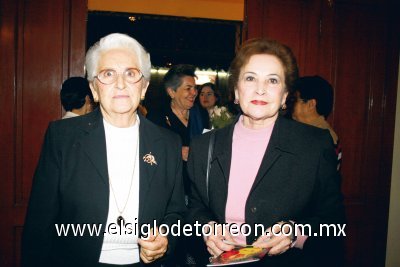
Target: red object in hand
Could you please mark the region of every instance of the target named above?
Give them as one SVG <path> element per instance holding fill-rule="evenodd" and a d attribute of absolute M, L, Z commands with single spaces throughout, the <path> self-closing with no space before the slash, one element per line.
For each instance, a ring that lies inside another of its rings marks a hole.
<path fill-rule="evenodd" d="M 228 251 L 226 252 L 221 255 L 222 258 L 225 259 L 229 258 L 234 255 L 239 254 L 239 251 L 235 250 L 230 250 L 232 251 Z"/>

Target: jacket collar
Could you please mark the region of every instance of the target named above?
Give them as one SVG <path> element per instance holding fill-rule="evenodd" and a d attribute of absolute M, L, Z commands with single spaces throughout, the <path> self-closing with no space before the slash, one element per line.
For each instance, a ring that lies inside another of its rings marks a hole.
<path fill-rule="evenodd" d="M 290 121 L 282 116 L 279 116 L 275 123 L 267 148 L 251 190 L 252 192 L 263 178 L 264 179 L 271 168 L 284 153 L 296 154 L 291 143 L 292 138 L 290 138 L 291 133 L 290 128 Z M 240 116 L 237 116 L 234 122 L 230 125 L 220 130 L 216 131 L 214 154 L 211 161 L 217 160 L 220 167 L 224 175 L 225 181 L 225 188 L 228 188 L 232 151 L 233 132 L 235 125 L 238 121 Z"/>
<path fill-rule="evenodd" d="M 97 109 L 87 115 L 83 116 L 81 122 L 80 126 L 84 133 L 83 138 L 79 141 L 84 151 L 92 163 L 98 173 L 101 177 L 104 183 L 108 186 L 109 182 L 108 177 L 107 156 L 106 147 L 105 134 L 101 111 L 98 107 Z"/>
<path fill-rule="evenodd" d="M 139 114 L 140 123 L 139 128 L 139 177 L 140 184 L 139 187 L 139 199 L 140 207 L 139 214 L 143 214 L 144 204 L 147 200 L 148 192 L 156 170 L 158 166 L 158 157 L 162 159 L 163 152 L 163 148 L 160 144 L 162 141 L 162 135 L 158 128 L 149 122 L 149 121 Z M 107 160 L 107 155 L 105 133 L 103 121 L 103 117 L 100 110 L 96 109 L 95 111 L 83 117 L 80 127 L 84 131 L 84 136 L 79 142 L 88 157 L 105 184 L 108 186 L 109 182 Z M 149 156 L 149 155 L 153 156 L 156 163 L 151 164 L 145 160 L 145 156 Z"/>
<path fill-rule="evenodd" d="M 164 150 L 163 152 L 164 147 L 161 143 L 163 142 L 163 136 L 159 130 L 157 126 L 154 125 L 145 118 L 139 114 L 140 121 L 139 132 L 139 162 L 140 170 L 139 201 L 140 205 L 139 212 L 139 218 L 143 218 L 145 203 L 149 203 L 148 197 L 152 194 L 149 194 L 149 190 L 151 189 L 151 185 L 155 175 L 154 175 L 162 159 L 165 155 Z"/>

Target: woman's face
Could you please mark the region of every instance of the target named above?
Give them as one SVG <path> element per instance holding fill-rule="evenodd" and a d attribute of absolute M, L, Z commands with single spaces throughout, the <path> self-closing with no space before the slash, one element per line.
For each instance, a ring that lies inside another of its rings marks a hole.
<path fill-rule="evenodd" d="M 142 77 L 137 83 L 128 83 L 125 79 L 123 73 L 127 70 L 133 68 L 139 69 L 138 60 L 137 55 L 131 51 L 126 49 L 113 49 L 105 52 L 101 55 L 98 64 L 97 74 L 104 70 L 115 70 L 118 74 L 116 81 L 110 84 L 104 84 L 96 78 L 90 83 L 90 85 L 94 99 L 99 102 L 103 116 L 110 117 L 111 119 L 115 119 L 120 116 L 132 116 L 135 114 L 141 98 L 145 95 L 149 82 Z"/>
<path fill-rule="evenodd" d="M 202 88 L 200 93 L 199 96 L 200 103 L 203 108 L 209 109 L 214 107 L 217 100 L 213 90 L 208 86 L 206 86 Z"/>
<path fill-rule="evenodd" d="M 277 119 L 279 109 L 285 102 L 288 93 L 285 91 L 285 81 L 284 70 L 282 65 L 278 58 L 272 55 L 262 54 L 251 56 L 249 62 L 242 67 L 236 88 L 235 89 L 235 95 L 238 100 L 244 116 L 244 125 L 253 128 L 261 128 L 269 125 Z"/>
<path fill-rule="evenodd" d="M 181 78 L 182 82 L 180 86 L 175 91 L 169 87 L 168 92 L 172 100 L 178 108 L 182 109 L 183 110 L 188 110 L 193 107 L 195 99 L 197 95 L 197 91 L 194 77 L 190 76 L 185 76 Z"/>

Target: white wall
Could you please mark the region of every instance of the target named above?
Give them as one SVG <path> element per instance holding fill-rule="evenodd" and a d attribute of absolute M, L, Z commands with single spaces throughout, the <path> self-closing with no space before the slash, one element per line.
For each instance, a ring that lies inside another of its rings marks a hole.
<path fill-rule="evenodd" d="M 398 85 L 397 94 L 396 117 L 395 122 L 394 147 L 392 169 L 391 191 L 390 202 L 388 229 L 387 247 L 386 254 L 386 267 L 400 267 L 400 255 L 399 251 L 400 245 L 400 69 L 399 67 Z"/>

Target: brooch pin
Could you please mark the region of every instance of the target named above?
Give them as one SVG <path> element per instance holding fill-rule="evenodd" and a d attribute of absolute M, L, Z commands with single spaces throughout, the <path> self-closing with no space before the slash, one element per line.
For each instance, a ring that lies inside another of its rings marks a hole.
<path fill-rule="evenodd" d="M 143 156 L 143 158 L 144 162 L 149 163 L 151 165 L 155 164 L 156 166 L 157 164 L 157 163 L 154 156 L 151 153 L 151 152 Z"/>

